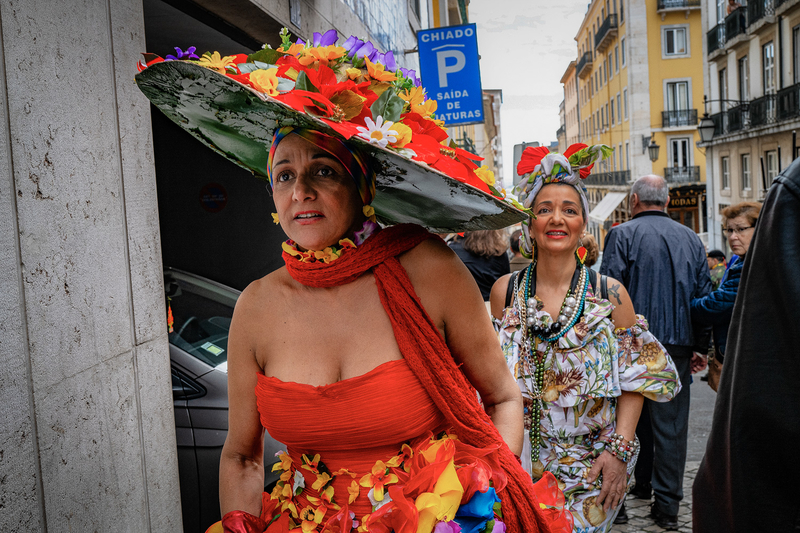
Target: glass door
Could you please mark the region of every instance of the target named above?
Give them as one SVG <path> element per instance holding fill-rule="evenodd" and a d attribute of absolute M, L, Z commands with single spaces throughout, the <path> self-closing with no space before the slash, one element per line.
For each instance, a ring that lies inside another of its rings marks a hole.
<path fill-rule="evenodd" d="M 668 170 L 668 174 L 671 174 L 672 181 L 678 181 L 683 182 L 688 181 L 692 181 L 690 155 L 690 138 L 675 138 L 670 140 L 670 160 L 671 168 Z"/>

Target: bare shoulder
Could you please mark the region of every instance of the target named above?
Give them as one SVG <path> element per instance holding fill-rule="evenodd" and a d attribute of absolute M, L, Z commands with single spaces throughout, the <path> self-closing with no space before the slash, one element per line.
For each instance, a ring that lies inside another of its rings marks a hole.
<path fill-rule="evenodd" d="M 429 268 L 432 266 L 445 266 L 449 263 L 456 264 L 460 263 L 458 257 L 443 240 L 436 238 L 428 238 L 413 248 L 402 254 L 399 258 L 401 263 L 407 271 L 418 267 Z"/>
<path fill-rule="evenodd" d="M 636 323 L 636 317 L 634 308 L 630 297 L 626 289 L 622 283 L 613 277 L 607 277 L 607 288 L 609 301 L 615 306 L 611 316 L 616 328 L 626 328 L 630 327 Z"/>
<path fill-rule="evenodd" d="M 508 292 L 508 286 L 512 279 L 512 276 L 516 273 L 510 273 L 502 276 L 496 280 L 492 287 L 490 295 L 491 310 L 494 317 L 499 319 L 502 318 L 502 314 L 505 307 L 506 296 Z"/>
<path fill-rule="evenodd" d="M 276 303 L 284 292 L 289 276 L 285 268 L 281 268 L 259 279 L 252 282 L 246 287 L 237 300 L 234 311 L 232 327 L 236 327 L 241 332 L 254 332 L 263 328 L 253 328 L 249 326 L 268 323 L 270 316 L 274 312 Z"/>
<path fill-rule="evenodd" d="M 619 281 L 611 276 L 607 276 L 607 289 L 609 300 L 615 305 L 622 305 L 626 299 L 630 303 L 630 298 L 623 284 Z"/>

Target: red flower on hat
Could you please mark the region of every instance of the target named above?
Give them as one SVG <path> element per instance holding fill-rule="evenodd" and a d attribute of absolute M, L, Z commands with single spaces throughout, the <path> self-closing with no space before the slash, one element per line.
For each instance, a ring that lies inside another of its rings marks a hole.
<path fill-rule="evenodd" d="M 568 158 L 573 154 L 583 149 L 588 148 L 588 145 L 581 143 L 575 143 L 570 146 L 564 153 L 563 155 Z M 593 167 L 593 164 L 579 170 L 581 179 L 586 179 L 590 174 Z"/>
<path fill-rule="evenodd" d="M 550 153 L 549 148 L 540 146 L 541 147 L 527 147 L 523 152 L 520 160 L 517 166 L 517 174 L 520 176 L 533 172 L 536 166 L 540 164 L 541 160 Z"/>

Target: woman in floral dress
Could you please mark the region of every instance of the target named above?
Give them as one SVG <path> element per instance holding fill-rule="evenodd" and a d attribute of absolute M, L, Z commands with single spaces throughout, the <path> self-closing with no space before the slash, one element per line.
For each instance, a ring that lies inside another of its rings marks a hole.
<path fill-rule="evenodd" d="M 564 155 L 549 153 L 547 149 L 527 148 L 517 169 L 522 176 L 520 200 L 535 215 L 522 226 L 521 249 L 534 260 L 524 271 L 501 278 L 492 289 L 492 308 L 507 365 L 517 380 L 524 397 L 526 438 L 521 461 L 535 481 L 548 471 L 556 476 L 574 519 L 574 532 L 608 532 L 622 503 L 639 452 L 635 432 L 644 397 L 666 402 L 681 390 L 674 364 L 658 340 L 649 331 L 645 317 L 635 315 L 628 292 L 617 280 L 598 276 L 582 264 L 586 253 L 580 242 L 586 228 L 588 205 L 581 179 L 588 175 L 593 163 L 611 152 L 606 146 L 573 145 Z"/>

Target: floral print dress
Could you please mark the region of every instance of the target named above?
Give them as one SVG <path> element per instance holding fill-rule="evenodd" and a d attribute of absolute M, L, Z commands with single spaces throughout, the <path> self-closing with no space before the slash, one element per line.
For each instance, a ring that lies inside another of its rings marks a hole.
<path fill-rule="evenodd" d="M 678 393 L 681 387 L 674 363 L 660 342 L 649 332 L 647 322 L 640 314 L 632 328 L 615 330 L 611 317 L 614 306 L 609 301 L 594 296 L 590 287 L 586 297 L 584 311 L 579 321 L 562 337 L 550 344 L 535 337 L 531 349 L 544 353 L 545 369 L 542 393 L 543 406 L 540 426 L 542 445 L 537 464 L 531 464 L 529 411 L 533 402 L 529 390 L 535 390 L 532 381 L 533 368 L 529 368 L 526 345 L 516 296 L 501 318 L 495 321 L 507 365 L 517 380 L 524 397 L 526 436 L 522 457 L 523 465 L 536 481 L 545 470 L 553 473 L 565 495 L 567 506 L 573 514 L 575 533 L 605 532 L 611 530 L 618 508 L 607 513 L 594 502 L 600 491 L 602 477 L 590 484 L 587 478 L 595 458 L 601 454 L 609 437 L 615 432 L 617 399 L 623 391 L 637 392 L 654 401 L 668 401 Z M 547 326 L 553 321 L 538 298 L 536 318 Z M 629 489 L 636 458 L 627 464 Z"/>

